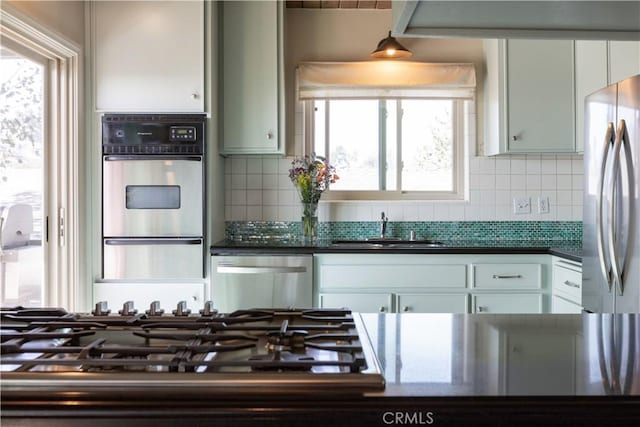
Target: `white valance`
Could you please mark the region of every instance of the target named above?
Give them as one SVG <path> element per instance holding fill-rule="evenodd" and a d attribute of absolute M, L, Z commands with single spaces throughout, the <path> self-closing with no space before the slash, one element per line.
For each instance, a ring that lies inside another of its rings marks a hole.
<path fill-rule="evenodd" d="M 297 71 L 298 95 L 300 100 L 310 99 L 363 98 L 446 98 L 473 99 L 475 92 L 476 82 L 474 65 L 469 63 L 427 63 L 396 61 L 369 61 L 365 62 L 306 62 L 298 64 Z"/>

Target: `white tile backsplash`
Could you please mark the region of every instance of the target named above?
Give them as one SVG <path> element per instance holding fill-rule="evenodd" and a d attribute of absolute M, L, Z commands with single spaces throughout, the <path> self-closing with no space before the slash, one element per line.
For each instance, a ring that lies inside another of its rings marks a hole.
<path fill-rule="evenodd" d="M 385 212 L 391 221 L 556 221 L 578 221 L 582 219 L 583 175 L 582 156 L 557 155 L 519 155 L 494 157 L 469 157 L 469 188 L 467 201 L 435 202 L 424 201 L 408 202 L 320 202 L 319 217 L 321 221 L 378 221 L 381 211 Z M 238 156 L 225 159 L 225 213 L 227 221 L 299 221 L 301 210 L 299 196 L 288 176 L 291 159 L 266 156 Z M 531 214 L 513 214 L 513 197 L 529 197 L 531 201 Z M 550 212 L 545 214 L 538 213 L 538 197 L 549 197 Z"/>

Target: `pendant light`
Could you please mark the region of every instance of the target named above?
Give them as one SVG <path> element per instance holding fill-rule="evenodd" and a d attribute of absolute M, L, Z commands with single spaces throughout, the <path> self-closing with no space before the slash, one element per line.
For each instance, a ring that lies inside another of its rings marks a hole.
<path fill-rule="evenodd" d="M 388 36 L 380 41 L 377 47 L 371 54 L 372 57 L 377 58 L 407 58 L 412 56 L 412 52 L 407 49 L 398 42 L 395 38 L 391 36 L 391 32 L 390 30 Z"/>

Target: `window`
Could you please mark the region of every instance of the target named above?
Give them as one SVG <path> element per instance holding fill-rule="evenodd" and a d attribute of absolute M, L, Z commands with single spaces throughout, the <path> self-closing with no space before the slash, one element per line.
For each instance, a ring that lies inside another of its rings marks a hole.
<path fill-rule="evenodd" d="M 464 178 L 463 146 L 461 125 L 464 121 L 462 102 L 457 100 L 427 99 L 369 99 L 365 100 L 322 100 L 310 101 L 313 112 L 313 151 L 317 154 L 326 157 L 339 171 L 340 180 L 331 186 L 331 192 L 342 198 L 376 197 L 375 192 L 397 193 L 422 198 L 454 198 Z M 369 192 L 364 194 L 345 194 L 345 192 Z"/>
<path fill-rule="evenodd" d="M 298 67 L 298 84 L 299 98 L 304 101 L 306 139 L 306 149 L 326 158 L 337 170 L 340 180 L 326 193 L 325 200 L 455 200 L 465 198 L 466 154 L 474 93 L 475 79 L 472 65 L 458 64 L 389 63 L 376 61 L 364 63 L 304 63 Z"/>

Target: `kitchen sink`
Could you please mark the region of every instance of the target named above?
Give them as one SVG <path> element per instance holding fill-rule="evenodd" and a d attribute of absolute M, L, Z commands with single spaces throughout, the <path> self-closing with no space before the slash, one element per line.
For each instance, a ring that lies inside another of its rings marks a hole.
<path fill-rule="evenodd" d="M 446 245 L 442 242 L 434 240 L 406 240 L 398 238 L 368 238 L 370 239 L 350 240 L 333 240 L 331 244 L 342 247 L 369 247 L 378 248 L 382 247 L 389 248 L 413 248 L 436 247 L 442 247 Z"/>

